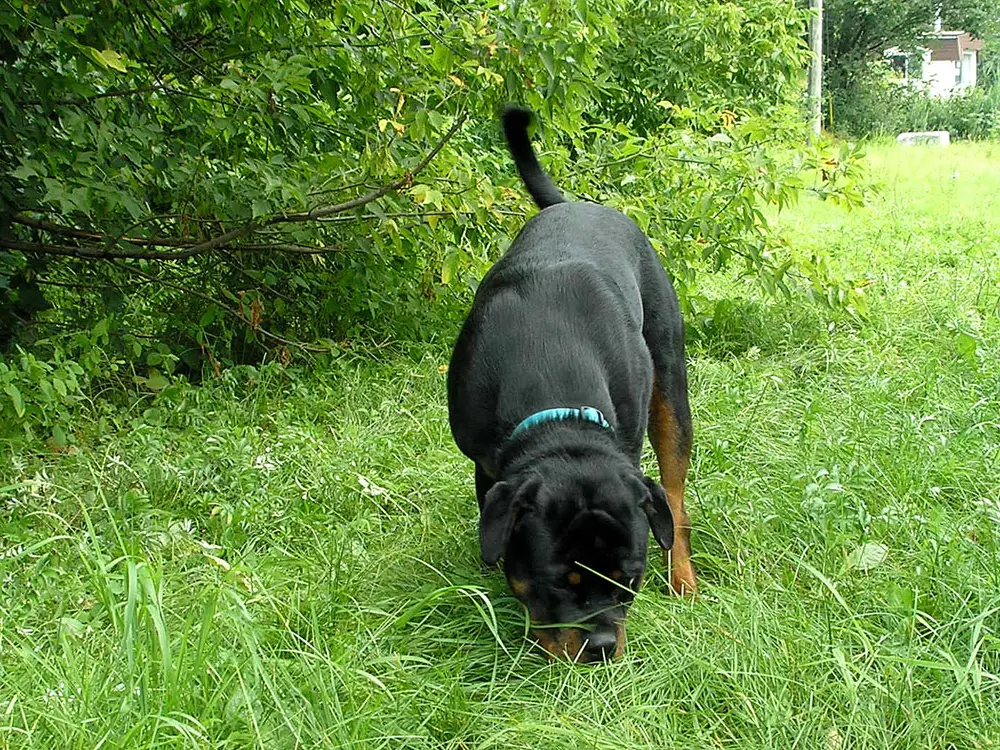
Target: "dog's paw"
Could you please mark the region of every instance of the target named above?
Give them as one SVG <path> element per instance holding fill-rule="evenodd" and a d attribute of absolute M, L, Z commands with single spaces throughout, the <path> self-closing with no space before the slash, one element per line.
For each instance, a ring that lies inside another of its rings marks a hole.
<path fill-rule="evenodd" d="M 693 567 L 688 560 L 685 566 L 680 566 L 675 565 L 671 571 L 671 588 L 674 593 L 679 596 L 695 596 L 698 591 L 696 576 Z"/>
<path fill-rule="evenodd" d="M 665 563 L 670 573 L 671 589 L 677 596 L 695 596 L 698 591 L 696 574 L 688 552 L 683 544 L 675 545 L 673 550 L 664 553 Z"/>

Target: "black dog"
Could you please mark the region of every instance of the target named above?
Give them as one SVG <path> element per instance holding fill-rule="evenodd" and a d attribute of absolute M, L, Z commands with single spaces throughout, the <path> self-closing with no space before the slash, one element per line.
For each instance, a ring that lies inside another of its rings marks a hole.
<path fill-rule="evenodd" d="M 687 391 L 682 321 L 675 292 L 655 252 L 639 228 L 623 214 L 600 205 L 567 202 L 537 162 L 528 137 L 531 112 L 509 106 L 502 116 L 505 135 L 522 180 L 542 211 L 525 225 L 512 245 L 483 279 L 453 352 L 448 379 L 450 425 L 459 449 L 474 461 L 482 559 L 491 566 L 502 558 L 511 589 L 529 611 L 536 637 L 548 653 L 588 662 L 616 658 L 623 651 L 625 613 L 644 575 L 649 530 L 663 550 L 672 550 L 672 586 L 679 594 L 696 592 L 683 494 L 692 435 Z M 658 457 L 663 487 L 641 473 L 640 459 L 646 428 Z"/>

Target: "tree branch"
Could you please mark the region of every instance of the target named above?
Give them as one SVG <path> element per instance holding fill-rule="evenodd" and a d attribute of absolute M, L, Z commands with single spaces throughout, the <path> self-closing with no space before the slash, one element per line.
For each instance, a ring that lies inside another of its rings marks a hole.
<path fill-rule="evenodd" d="M 436 211 L 390 212 L 379 215 L 375 214 L 366 214 L 362 216 L 354 216 L 350 217 L 338 216 L 317 220 L 323 223 L 346 223 L 356 221 L 361 221 L 400 218 L 421 218 L 431 216 L 443 217 L 474 216 L 476 212 L 470 211 L 449 211 L 442 210 Z M 526 217 L 525 211 L 491 208 L 488 213 L 495 215 L 514 216 Z"/>
<path fill-rule="evenodd" d="M 120 259 L 155 260 L 181 260 L 214 250 L 235 252 L 276 252 L 306 255 L 320 255 L 346 252 L 345 247 L 338 245 L 313 246 L 281 243 L 265 243 L 233 245 L 227 243 L 215 244 L 210 248 L 200 250 L 197 245 L 184 250 L 164 252 L 153 250 L 109 250 L 104 247 L 59 245 L 6 239 L 0 238 L 0 247 L 36 254 L 91 259 L 109 260 Z"/>
<path fill-rule="evenodd" d="M 83 97 L 72 97 L 53 101 L 50 106 L 79 106 L 107 98 L 124 97 L 164 90 L 161 85 L 145 85 L 127 89 L 120 89 L 102 92 Z M 23 106 L 40 106 L 48 103 L 43 100 L 36 99 L 19 102 Z"/>
<path fill-rule="evenodd" d="M 78 246 L 33 242 L 0 238 L 0 247 L 16 250 L 27 253 L 61 256 L 92 260 L 97 259 L 119 259 L 176 260 L 181 260 L 206 251 L 193 249 L 165 252 L 150 250 L 114 250 L 90 245 Z"/>
<path fill-rule="evenodd" d="M 282 293 L 255 277 L 242 266 L 239 258 L 230 253 L 225 251 L 221 251 L 223 257 L 228 267 L 249 280 L 257 287 L 272 296 L 283 300 L 290 303 L 295 304 L 296 300 Z"/>
<path fill-rule="evenodd" d="M 56 255 L 86 259 L 123 259 L 180 260 L 221 249 L 237 252 L 252 251 L 274 251 L 314 255 L 344 251 L 341 246 L 327 246 L 315 247 L 292 244 L 256 244 L 234 245 L 233 242 L 253 234 L 262 228 L 287 223 L 301 223 L 322 220 L 366 205 L 390 193 L 412 185 L 414 177 L 424 170 L 465 122 L 467 115 L 463 114 L 457 117 L 453 125 L 416 167 L 399 178 L 365 194 L 339 204 L 317 207 L 304 212 L 285 212 L 250 221 L 225 233 L 202 241 L 180 238 L 113 237 L 22 215 L 12 217 L 11 222 L 59 236 L 93 242 L 105 242 L 105 246 L 52 244 L 0 238 L 0 246 L 29 253 Z M 172 247 L 181 249 L 166 252 L 154 250 L 133 250 L 116 248 L 120 241 L 140 247 Z"/>
<path fill-rule="evenodd" d="M 367 204 L 401 188 L 409 187 L 412 183 L 414 177 L 422 171 L 452 137 L 465 122 L 466 115 L 457 116 L 454 124 L 444 136 L 415 168 L 395 181 L 354 199 L 330 206 L 318 207 L 306 212 L 278 214 L 261 223 L 268 225 L 289 222 L 303 222 L 317 219 L 351 210 Z"/>
<path fill-rule="evenodd" d="M 112 236 L 88 231 L 22 215 L 15 215 L 10 222 L 44 231 L 53 234 L 98 242 L 114 239 L 114 245 L 121 241 L 140 246 L 187 247 L 194 245 L 199 241 L 193 239 L 175 238 L 150 238 L 121 236 L 116 238 Z M 151 217 L 150 220 L 164 217 Z"/>
<path fill-rule="evenodd" d="M 347 252 L 343 246 L 337 245 L 312 246 L 283 243 L 276 243 L 274 244 L 246 244 L 227 249 L 231 251 L 264 252 L 277 252 L 293 254 L 310 255 L 320 255 Z"/>

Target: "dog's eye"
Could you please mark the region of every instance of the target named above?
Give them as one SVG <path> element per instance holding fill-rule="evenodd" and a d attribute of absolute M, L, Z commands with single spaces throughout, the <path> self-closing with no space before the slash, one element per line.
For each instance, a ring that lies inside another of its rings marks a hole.
<path fill-rule="evenodd" d="M 580 584 L 582 580 L 581 574 L 577 572 L 570 572 L 567 577 L 569 584 L 575 586 Z"/>

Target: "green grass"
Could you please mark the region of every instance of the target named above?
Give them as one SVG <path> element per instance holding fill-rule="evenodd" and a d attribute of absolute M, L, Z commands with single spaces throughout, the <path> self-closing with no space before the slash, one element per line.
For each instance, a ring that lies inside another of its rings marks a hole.
<path fill-rule="evenodd" d="M 940 151 L 878 146 L 871 159 L 886 188 L 868 209 L 850 212 L 808 200 L 778 220 L 796 253 L 827 248 L 840 272 L 869 280 L 867 320 L 826 312 L 803 300 L 747 302 L 720 312 L 713 335 L 691 351 L 691 387 L 697 435 L 688 499 L 703 595 L 693 602 L 666 596 L 662 567 L 657 561 L 630 614 L 626 656 L 611 666 L 548 664 L 524 641 L 525 621 L 498 574 L 480 571 L 470 466 L 454 447 L 447 426 L 441 349 L 366 360 L 344 359 L 319 376 L 238 369 L 201 388 L 172 386 L 156 400 L 121 408 L 85 433 L 75 454 L 39 455 L 3 450 L 0 468 L 0 748 L 306 747 L 407 748 L 983 748 L 1000 746 L 1000 329 L 1000 146 L 960 145 Z M 718 279 L 718 289 L 739 287 L 739 280 Z"/>

